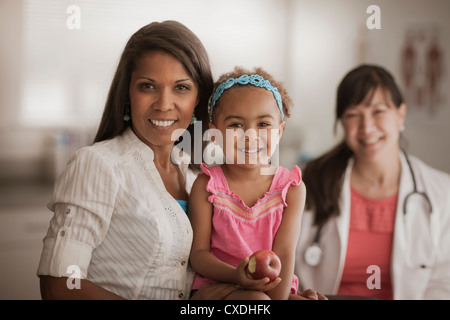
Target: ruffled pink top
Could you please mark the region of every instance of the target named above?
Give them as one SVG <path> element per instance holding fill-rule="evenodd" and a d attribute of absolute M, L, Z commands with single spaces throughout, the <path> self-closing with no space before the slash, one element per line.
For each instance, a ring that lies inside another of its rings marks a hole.
<path fill-rule="evenodd" d="M 345 295 L 367 296 L 376 297 L 383 300 L 392 299 L 391 270 L 390 266 L 391 264 L 392 244 L 397 202 L 397 195 L 383 199 L 373 199 L 367 198 L 357 192 L 355 189 L 351 188 L 351 207 L 350 226 L 347 251 L 343 274 L 338 294 Z M 379 269 L 372 268 L 368 269 L 369 265 Z M 369 286 L 366 284 L 369 280 Z"/>
<path fill-rule="evenodd" d="M 208 199 L 214 206 L 213 212 L 210 250 L 213 255 L 233 266 L 237 267 L 240 261 L 254 252 L 261 249 L 272 249 L 274 239 L 281 222 L 284 210 L 287 205 L 286 200 L 287 191 L 291 185 L 298 185 L 301 181 L 301 171 L 296 165 L 292 171 L 282 167 L 278 167 L 274 175 L 270 188 L 252 207 L 248 207 L 239 196 L 230 190 L 221 166 L 208 167 L 202 163 L 202 171 L 210 177 L 206 190 L 211 193 Z M 192 288 L 197 289 L 203 285 L 216 282 L 197 274 Z M 294 275 L 291 292 L 296 293 L 298 285 L 298 278 Z"/>

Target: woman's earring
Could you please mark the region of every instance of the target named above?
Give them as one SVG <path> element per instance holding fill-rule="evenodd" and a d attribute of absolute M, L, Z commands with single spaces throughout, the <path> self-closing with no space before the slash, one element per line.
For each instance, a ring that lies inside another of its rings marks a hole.
<path fill-rule="evenodd" d="M 197 119 L 194 113 L 193 113 L 190 123 L 190 124 L 194 124 L 197 120 Z"/>
<path fill-rule="evenodd" d="M 127 103 L 126 108 L 126 112 L 123 117 L 123 120 L 127 122 L 130 121 L 131 118 L 130 113 L 130 103 Z"/>

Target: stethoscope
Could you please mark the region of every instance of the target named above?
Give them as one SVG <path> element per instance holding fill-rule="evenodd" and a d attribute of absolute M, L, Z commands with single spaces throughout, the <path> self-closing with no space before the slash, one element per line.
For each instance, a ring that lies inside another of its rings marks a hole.
<path fill-rule="evenodd" d="M 323 252 L 320 246 L 320 238 L 322 230 L 324 224 L 320 224 L 318 228 L 312 243 L 304 252 L 304 258 L 307 265 L 314 267 L 318 265 L 321 261 L 322 256 Z M 411 164 L 408 156 L 406 152 L 402 150 L 403 153 L 411 174 L 413 185 L 413 191 L 406 195 L 403 202 L 403 214 L 406 215 L 407 213 L 407 201 L 414 195 L 418 195 L 423 198 L 428 206 L 430 215 L 432 212 L 432 205 L 430 199 L 425 191 L 418 191 L 417 186 L 416 178 Z"/>

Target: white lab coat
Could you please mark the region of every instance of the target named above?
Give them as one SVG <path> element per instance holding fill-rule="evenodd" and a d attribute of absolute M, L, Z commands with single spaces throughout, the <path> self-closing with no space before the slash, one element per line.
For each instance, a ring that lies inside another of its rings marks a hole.
<path fill-rule="evenodd" d="M 391 278 L 394 299 L 450 299 L 450 175 L 432 168 L 413 156 L 409 156 L 410 161 L 416 178 L 418 191 L 425 191 L 428 195 L 432 205 L 432 215 L 426 207 L 426 202 L 419 196 L 415 199 L 409 198 L 407 206 L 407 214 L 403 215 L 403 203 L 407 194 L 413 191 L 412 177 L 403 153 L 401 153 L 402 172 L 398 197 L 391 264 Z M 314 216 L 313 212 L 305 211 L 302 222 L 301 231 L 296 253 L 295 273 L 299 276 L 301 290 L 311 288 L 326 294 L 337 294 L 342 276 L 346 254 L 350 215 L 350 175 L 353 163 L 351 159 L 346 170 L 340 202 L 341 214 L 337 217 L 331 218 L 322 228 L 320 240 L 320 246 L 323 251 L 321 262 L 317 266 L 313 267 L 306 264 L 304 258 L 304 252 L 313 242 L 318 228 L 313 225 Z M 368 272 L 367 277 L 372 274 Z"/>

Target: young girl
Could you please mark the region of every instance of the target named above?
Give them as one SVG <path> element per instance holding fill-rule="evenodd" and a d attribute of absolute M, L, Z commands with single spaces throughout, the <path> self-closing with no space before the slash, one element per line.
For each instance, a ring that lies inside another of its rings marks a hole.
<path fill-rule="evenodd" d="M 302 299 L 296 294 L 298 282 L 297 277 L 293 274 L 295 248 L 298 240 L 301 220 L 305 199 L 305 188 L 301 178 L 301 171 L 296 165 L 291 172 L 283 167 L 274 168 L 270 163 L 270 157 L 274 151 L 285 126 L 285 118 L 290 116 L 291 100 L 285 89 L 268 74 L 259 68 L 252 74 L 237 67 L 234 72 L 220 77 L 214 88 L 209 107 L 210 129 L 216 129 L 215 142 L 221 144 L 225 157 L 225 164 L 217 166 L 209 167 L 202 163 L 202 172 L 195 181 L 190 195 L 189 212 L 194 234 L 190 258 L 191 264 L 197 273 L 192 289 L 195 290 L 206 284 L 217 282 L 235 283 L 242 288 L 227 296 L 227 299 L 286 299 L 291 298 Z M 280 276 L 272 282 L 267 278 L 256 280 L 248 279 L 244 270 L 251 254 L 260 249 L 273 250 L 280 258 L 282 265 Z"/>

